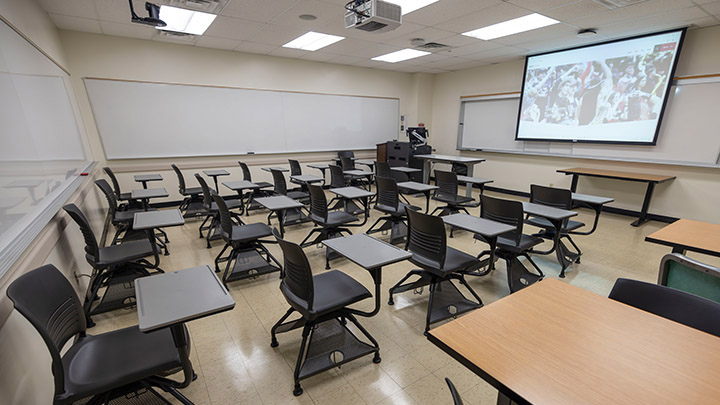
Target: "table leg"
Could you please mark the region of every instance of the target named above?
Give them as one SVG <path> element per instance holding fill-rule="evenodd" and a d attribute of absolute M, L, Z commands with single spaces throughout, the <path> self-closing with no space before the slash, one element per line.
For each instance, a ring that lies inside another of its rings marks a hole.
<path fill-rule="evenodd" d="M 426 199 L 426 209 L 425 213 L 427 214 L 429 211 L 429 203 L 430 199 L 431 191 L 430 192 L 429 190 L 424 192 Z"/>
<path fill-rule="evenodd" d="M 467 170 L 467 176 L 470 177 L 474 177 L 474 164 L 466 164 Z M 472 195 L 473 183 L 466 183 L 466 196 L 472 198 Z"/>
<path fill-rule="evenodd" d="M 636 227 L 650 220 L 646 219 L 650 203 L 654 189 L 655 183 L 649 181 L 648 185 L 642 207 L 640 215 L 638 219 L 631 224 L 631 225 Z"/>
<path fill-rule="evenodd" d="M 160 262 L 157 244 L 156 240 L 156 236 L 153 228 L 151 228 L 146 230 L 147 236 L 151 244 L 153 252 L 155 264 L 150 268 L 156 268 L 159 266 L 159 262 Z"/>
<path fill-rule="evenodd" d="M 277 218 L 279 225 L 279 229 L 281 238 L 284 238 L 284 223 L 283 225 L 284 220 L 284 216 L 285 210 L 277 210 L 276 213 Z"/>
<path fill-rule="evenodd" d="M 215 186 L 215 190 L 218 195 L 220 195 L 219 191 L 218 178 L 217 176 L 213 176 Z"/>
<path fill-rule="evenodd" d="M 686 250 L 684 247 L 678 246 L 674 246 L 672 250 L 672 253 L 685 254 Z"/>
<path fill-rule="evenodd" d="M 425 159 L 424 162 L 423 177 L 423 181 L 425 184 L 429 184 L 430 177 L 431 163 L 430 159 Z"/>
<path fill-rule="evenodd" d="M 571 188 L 570 188 L 572 192 L 576 192 L 577 191 L 577 187 L 579 176 L 578 174 L 572 174 Z"/>
<path fill-rule="evenodd" d="M 382 271 L 382 267 L 376 267 L 378 268 L 368 269 L 371 274 L 375 287 L 375 308 L 371 312 L 367 312 L 356 310 L 350 309 L 350 312 L 356 315 L 366 317 L 370 317 L 374 316 L 379 312 L 381 305 L 380 299 L 381 297 L 381 289 Z"/>

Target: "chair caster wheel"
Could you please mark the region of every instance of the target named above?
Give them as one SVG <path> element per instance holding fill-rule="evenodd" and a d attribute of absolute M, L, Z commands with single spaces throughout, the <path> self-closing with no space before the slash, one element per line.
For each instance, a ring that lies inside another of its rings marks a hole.
<path fill-rule="evenodd" d="M 580 258 L 577 258 L 575 261 L 575 263 L 579 264 L 580 262 L 581 264 Z"/>
<path fill-rule="evenodd" d="M 376 354 L 373 359 L 373 363 L 377 364 L 381 362 L 382 359 L 381 358 L 379 355 L 380 354 Z"/>
<path fill-rule="evenodd" d="M 388 305 L 393 306 L 394 304 L 394 302 L 391 298 L 388 302 Z"/>
<path fill-rule="evenodd" d="M 193 374 L 192 381 L 196 381 L 198 377 L 196 373 L 193 372 Z"/>
<path fill-rule="evenodd" d="M 294 396 L 299 396 L 303 394 L 303 390 L 299 385 L 294 388 L 293 393 Z"/>
<path fill-rule="evenodd" d="M 278 343 L 277 339 L 273 338 L 271 342 L 271 347 L 275 348 L 279 346 L 279 341 Z"/>

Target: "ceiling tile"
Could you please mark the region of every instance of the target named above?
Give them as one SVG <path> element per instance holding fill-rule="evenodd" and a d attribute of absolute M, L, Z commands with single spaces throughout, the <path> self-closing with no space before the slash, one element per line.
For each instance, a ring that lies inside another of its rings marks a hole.
<path fill-rule="evenodd" d="M 609 9 L 601 5 L 600 4 L 590 0 L 583 0 L 578 2 L 552 9 L 543 11 L 542 14 L 560 21 L 566 21 L 591 15 L 607 11 Z"/>
<path fill-rule="evenodd" d="M 299 57 L 300 59 L 317 61 L 324 62 L 334 58 L 338 56 L 338 55 L 321 51 L 315 51 L 313 52 L 305 52 L 305 54 Z"/>
<path fill-rule="evenodd" d="M 131 17 L 130 7 L 127 1 L 113 0 L 96 0 L 95 4 L 99 20 L 121 23 L 130 23 Z M 145 9 L 145 1 L 141 0 L 133 0 L 133 3 L 136 13 L 141 16 L 147 16 L 147 13 Z"/>
<path fill-rule="evenodd" d="M 233 49 L 234 51 L 251 53 L 264 54 L 268 54 L 277 48 L 278 46 L 266 44 L 250 42 L 251 41 L 243 41 L 237 46 Z"/>
<path fill-rule="evenodd" d="M 435 25 L 438 28 L 459 33 L 467 32 L 475 29 L 495 24 L 501 22 L 531 14 L 531 12 L 527 10 L 508 3 L 500 3 L 477 12 L 466 14 L 461 17 Z"/>
<path fill-rule="evenodd" d="M 104 21 L 100 21 L 100 24 L 103 34 L 110 35 L 143 39 L 151 39 L 156 33 L 156 29 L 151 27 L 139 24 L 131 24 L 133 23 L 124 24 Z"/>
<path fill-rule="evenodd" d="M 220 15 L 266 23 L 270 22 L 282 13 L 292 7 L 298 0 L 230 0 L 220 14 Z"/>
<path fill-rule="evenodd" d="M 299 59 L 302 55 L 303 56 L 310 51 L 299 50 L 301 49 L 287 48 L 279 47 L 269 53 L 269 55 L 283 57 L 291 58 L 295 58 Z"/>
<path fill-rule="evenodd" d="M 414 38 L 421 38 L 425 40 L 425 42 L 433 42 L 446 43 L 442 40 L 458 35 L 452 32 L 429 27 L 423 29 L 399 36 L 383 42 L 385 43 L 402 47 L 411 47 L 410 41 Z"/>
<path fill-rule="evenodd" d="M 576 37 L 578 29 L 577 27 L 562 23 L 553 25 L 500 38 L 493 40 L 495 42 L 508 45 L 514 45 L 526 42 L 550 39 L 561 37 Z"/>
<path fill-rule="evenodd" d="M 450 58 L 445 58 L 441 60 L 431 62 L 425 65 L 426 67 L 444 69 L 463 63 L 471 62 L 472 60 L 464 58 L 454 57 L 448 57 Z"/>
<path fill-rule="evenodd" d="M 426 73 L 436 74 L 449 72 L 451 70 L 442 69 L 424 68 L 419 72 Z"/>
<path fill-rule="evenodd" d="M 503 3 L 499 0 L 442 0 L 403 16 L 403 22 L 410 22 L 428 26 L 436 26 L 438 23 L 454 19 L 467 14 L 495 5 Z"/>
<path fill-rule="evenodd" d="M 717 25 L 720 25 L 720 21 L 717 17 L 709 16 L 708 17 L 704 17 L 702 18 L 689 21 L 694 27 L 701 28 L 709 27 Z"/>
<path fill-rule="evenodd" d="M 206 35 L 223 38 L 239 40 L 246 40 L 267 26 L 266 24 L 253 21 L 239 19 L 230 17 L 218 16 L 209 27 L 205 33 Z"/>
<path fill-rule="evenodd" d="M 241 41 L 229 39 L 204 35 L 199 37 L 195 43 L 196 46 L 206 47 L 210 48 L 228 50 L 233 50 L 239 45 Z"/>
<path fill-rule="evenodd" d="M 328 61 L 328 62 L 333 63 L 347 65 L 352 65 L 358 62 L 365 60 L 364 58 L 360 58 L 352 56 L 342 55 L 329 60 Z"/>
<path fill-rule="evenodd" d="M 289 42 L 305 33 L 302 29 L 281 27 L 272 25 L 266 25 L 263 29 L 252 34 L 248 35 L 246 39 L 252 42 L 262 43 L 281 46 Z"/>
<path fill-rule="evenodd" d="M 54 14 L 50 14 L 50 17 L 56 26 L 61 29 L 67 30 L 96 33 L 102 33 L 100 26 L 99 21 L 95 19 L 90 19 L 78 17 L 67 16 Z"/>
<path fill-rule="evenodd" d="M 38 0 L 40 4 L 48 13 L 87 18 L 98 19 L 94 0 Z M 25 0 L 10 0 L 13 1 L 27 1 Z M 129 7 L 127 2 L 124 4 Z"/>
<path fill-rule="evenodd" d="M 489 63 L 481 61 L 472 61 L 463 63 L 451 66 L 445 69 L 452 71 L 462 70 L 476 67 L 489 65 Z"/>
<path fill-rule="evenodd" d="M 345 12 L 344 7 L 326 3 L 316 0 L 300 0 L 293 6 L 274 19 L 271 23 L 289 27 L 293 27 L 302 29 L 306 31 L 317 31 L 323 26 L 328 24 L 331 20 L 338 19 L 342 20 Z M 317 16 L 316 20 L 309 21 L 301 20 L 298 16 L 305 14 Z"/>
<path fill-rule="evenodd" d="M 463 56 L 463 58 L 474 60 L 479 60 L 484 61 L 488 59 L 495 58 L 502 56 L 513 56 L 524 55 L 529 52 L 525 49 L 519 48 L 511 46 L 502 47 L 490 50 L 476 53 Z"/>
<path fill-rule="evenodd" d="M 716 1 L 716 2 L 706 4 L 701 7 L 701 8 L 707 12 L 712 15 L 720 15 L 720 1 Z"/>
<path fill-rule="evenodd" d="M 338 55 L 345 55 L 360 56 L 354 54 L 360 49 L 365 49 L 375 44 L 372 42 L 351 38 L 346 38 L 346 39 L 339 41 L 321 49 L 324 52 L 332 53 Z"/>
<path fill-rule="evenodd" d="M 699 5 L 703 5 L 705 4 L 717 2 L 719 0 L 693 0 L 693 2 Z"/>
<path fill-rule="evenodd" d="M 540 11 L 558 7 L 573 3 L 579 0 L 507 0 L 508 2 L 526 9 L 533 11 Z"/>
<path fill-rule="evenodd" d="M 500 48 L 505 45 L 491 41 L 486 41 L 475 39 L 475 42 L 472 44 L 459 47 L 451 49 L 449 53 L 453 56 L 458 56 L 463 57 L 463 55 L 467 55 L 484 51 Z"/>

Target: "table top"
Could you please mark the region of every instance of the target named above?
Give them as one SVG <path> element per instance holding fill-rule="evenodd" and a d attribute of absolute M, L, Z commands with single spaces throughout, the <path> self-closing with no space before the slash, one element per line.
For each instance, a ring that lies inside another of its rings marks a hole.
<path fill-rule="evenodd" d="M 261 169 L 267 172 L 271 172 L 273 170 L 284 172 L 288 172 L 289 170 L 289 169 L 282 167 L 262 167 Z"/>
<path fill-rule="evenodd" d="M 423 171 L 421 169 L 408 167 L 402 166 L 394 166 L 389 168 L 392 170 L 405 173 L 412 173 L 419 172 Z"/>
<path fill-rule="evenodd" d="M 158 174 L 141 174 L 139 175 L 134 175 L 134 180 L 137 182 L 160 181 L 164 180 L 163 179 L 162 175 Z"/>
<path fill-rule="evenodd" d="M 202 266 L 135 279 L 135 291 L 137 302 L 138 324 L 140 331 L 147 332 L 172 325 L 189 321 L 213 314 L 233 309 L 236 303 L 209 266 Z"/>
<path fill-rule="evenodd" d="M 377 268 L 404 260 L 409 259 L 412 255 L 411 253 L 370 236 L 366 234 L 355 234 L 349 236 L 324 240 L 323 244 L 362 267 L 366 269 L 372 269 Z M 367 253 L 372 251 L 372 255 Z"/>
<path fill-rule="evenodd" d="M 322 169 L 328 169 L 330 165 L 326 163 L 319 163 L 315 164 L 308 164 L 307 166 L 311 168 Z"/>
<path fill-rule="evenodd" d="M 674 247 L 681 247 L 685 249 L 715 256 L 720 256 L 720 225 L 685 219 L 680 219 L 649 235 L 645 239 L 646 241 Z"/>
<path fill-rule="evenodd" d="M 418 158 L 439 161 L 453 162 L 462 163 L 480 163 L 486 160 L 483 158 L 474 158 L 458 156 L 447 155 L 431 154 L 426 154 L 422 155 L 415 155 L 412 157 Z"/>
<path fill-rule="evenodd" d="M 429 340 L 457 359 L 461 359 L 476 374 L 494 379 L 491 383 L 497 388 L 506 387 L 531 403 L 540 404 L 603 404 L 716 403 L 720 395 L 720 338 L 550 278 L 541 281 L 455 320 L 431 330 Z"/>
<path fill-rule="evenodd" d="M 207 176 L 211 177 L 222 176 L 230 175 L 231 174 L 227 171 L 223 169 L 214 169 L 210 170 L 204 170 L 203 173 Z"/>
<path fill-rule="evenodd" d="M 256 184 L 245 180 L 242 180 L 238 181 L 234 181 L 222 182 L 222 185 L 232 190 L 239 191 L 237 190 L 252 189 L 256 189 L 260 187 Z"/>
<path fill-rule="evenodd" d="M 594 205 L 603 205 L 614 201 L 614 199 L 612 198 L 596 196 L 576 193 L 572 193 L 572 200 L 577 202 L 581 202 Z"/>
<path fill-rule="evenodd" d="M 373 175 L 373 172 L 366 171 L 357 169 L 352 169 L 354 170 L 345 170 L 343 173 L 347 175 L 360 176 L 366 176 Z"/>
<path fill-rule="evenodd" d="M 133 225 L 133 230 L 141 230 L 177 226 L 184 225 L 185 221 L 182 214 L 179 209 L 170 209 L 168 210 L 149 211 L 143 212 L 137 212 L 134 214 Z"/>
<path fill-rule="evenodd" d="M 290 178 L 301 182 L 311 183 L 312 182 L 319 182 L 324 180 L 325 179 L 316 176 L 310 175 L 291 175 Z"/>
<path fill-rule="evenodd" d="M 295 208 L 300 208 L 304 206 L 303 204 L 284 195 L 279 195 L 281 196 L 276 196 L 256 198 L 257 199 L 253 200 L 262 205 L 266 208 L 272 211 L 288 209 Z"/>
<path fill-rule="evenodd" d="M 516 227 L 499 222 L 477 217 L 462 213 L 446 215 L 442 217 L 445 223 L 452 226 L 487 237 L 492 238 L 516 229 Z"/>
<path fill-rule="evenodd" d="M 674 179 L 677 177 L 671 176 L 648 174 L 632 172 L 628 172 L 589 168 L 575 167 L 577 168 L 561 169 L 556 171 L 558 172 L 568 174 L 575 174 L 626 180 L 648 182 L 658 183 Z"/>
<path fill-rule="evenodd" d="M 404 182 L 396 183 L 398 187 L 413 191 L 422 192 L 438 189 L 439 187 L 435 185 L 428 185 L 428 184 L 411 181 Z"/>
<path fill-rule="evenodd" d="M 26 179 L 24 180 L 16 180 L 9 183 L 4 186 L 6 188 L 33 188 L 43 184 L 46 180 L 38 179 Z"/>
<path fill-rule="evenodd" d="M 524 212 L 528 214 L 542 217 L 553 220 L 560 220 L 576 216 L 579 214 L 576 212 L 547 206 L 539 204 L 526 202 L 522 202 Z"/>
<path fill-rule="evenodd" d="M 488 179 L 465 176 L 458 175 L 456 180 L 460 181 L 473 184 L 485 184 L 494 182 L 494 180 Z"/>
<path fill-rule="evenodd" d="M 168 197 L 169 195 L 165 188 L 151 188 L 147 189 L 140 189 L 132 190 L 131 195 L 131 199 L 144 199 L 155 198 Z"/>
<path fill-rule="evenodd" d="M 329 189 L 330 192 L 340 196 L 346 199 L 351 199 L 364 198 L 369 197 L 375 194 L 375 193 L 356 187 L 352 186 L 351 187 L 333 188 Z"/>

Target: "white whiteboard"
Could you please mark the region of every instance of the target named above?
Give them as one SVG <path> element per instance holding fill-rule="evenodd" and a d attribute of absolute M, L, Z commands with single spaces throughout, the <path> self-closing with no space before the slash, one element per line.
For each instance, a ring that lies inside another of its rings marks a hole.
<path fill-rule="evenodd" d="M 396 139 L 399 126 L 399 99 L 273 91 L 191 85 L 84 78 L 85 84 L 101 139 L 108 159 L 236 155 L 240 154 L 327 151 L 375 148 L 376 144 Z"/>
<path fill-rule="evenodd" d="M 671 90 L 656 146 L 545 142 L 514 141 L 518 113 L 519 95 L 462 100 L 458 138 L 458 149 L 490 151 L 612 160 L 647 162 L 696 166 L 720 166 L 720 137 L 717 127 L 717 98 L 720 93 L 720 80 L 711 81 L 683 80 L 677 82 Z"/>

